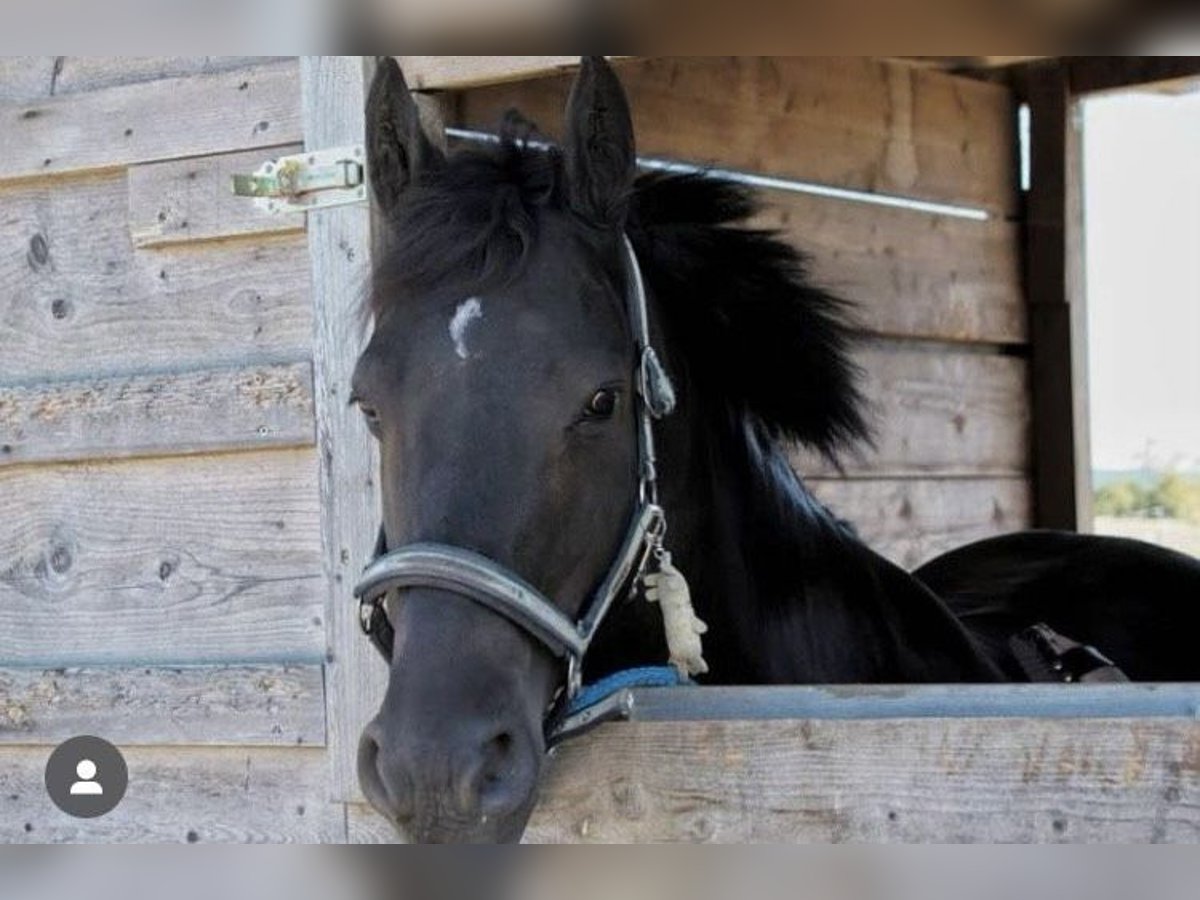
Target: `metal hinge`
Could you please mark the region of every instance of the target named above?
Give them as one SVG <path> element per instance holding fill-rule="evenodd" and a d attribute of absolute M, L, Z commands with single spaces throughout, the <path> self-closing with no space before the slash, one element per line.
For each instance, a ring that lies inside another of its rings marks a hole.
<path fill-rule="evenodd" d="M 361 202 L 366 200 L 366 170 L 364 149 L 360 146 L 347 146 L 307 152 L 266 161 L 250 175 L 232 175 L 232 188 L 235 195 L 254 199 L 255 206 L 269 213 L 293 212 Z"/>

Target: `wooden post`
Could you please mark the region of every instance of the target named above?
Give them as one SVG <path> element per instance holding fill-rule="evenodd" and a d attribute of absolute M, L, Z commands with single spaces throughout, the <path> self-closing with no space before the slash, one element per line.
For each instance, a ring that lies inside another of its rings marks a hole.
<path fill-rule="evenodd" d="M 1033 420 L 1034 520 L 1038 527 L 1072 530 L 1090 527 L 1090 459 L 1087 428 L 1086 327 L 1081 260 L 1082 223 L 1079 184 L 1079 143 L 1067 73 L 1061 63 L 1050 61 L 1032 64 L 1024 70 L 1021 87 L 1030 112 L 1030 147 L 1031 181 L 1025 209 L 1026 290 L 1029 307 Z"/>
<path fill-rule="evenodd" d="M 361 729 L 381 701 L 387 671 L 360 632 L 351 588 L 373 549 L 378 521 L 374 450 L 358 411 L 349 405 L 349 382 L 366 337 L 364 317 L 359 312 L 371 270 L 370 209 L 366 203 L 308 212 L 308 233 L 312 269 L 314 388 L 319 465 L 328 648 L 326 666 L 327 747 L 330 755 L 332 800 L 341 801 L 360 799 L 355 768 L 356 748 Z M 310 149 L 365 143 L 364 105 L 366 72 L 363 57 L 304 57 L 301 65 L 305 146 Z"/>

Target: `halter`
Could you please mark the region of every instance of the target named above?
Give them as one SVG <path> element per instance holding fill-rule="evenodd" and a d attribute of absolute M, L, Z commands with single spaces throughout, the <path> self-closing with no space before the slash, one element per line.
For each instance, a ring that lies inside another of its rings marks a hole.
<path fill-rule="evenodd" d="M 391 590 L 418 587 L 446 590 L 473 601 L 509 620 L 567 663 L 566 686 L 561 705 L 565 708 L 579 693 L 582 685 L 582 662 L 600 626 L 615 600 L 626 590 L 632 590 L 644 574 L 652 553 L 661 549 L 666 527 L 665 515 L 658 503 L 653 421 L 671 413 L 675 405 L 674 389 L 650 341 L 647 300 L 641 270 L 628 235 L 622 235 L 623 257 L 627 279 L 627 312 L 632 330 L 637 360 L 636 388 L 639 479 L 637 502 L 620 548 L 600 586 L 585 605 L 579 619 L 571 620 L 548 598 L 508 568 L 480 554 L 450 544 L 417 542 L 388 551 L 382 526 L 373 558 L 353 591 L 359 602 L 360 626 L 386 661 L 391 659 L 395 633 L 383 607 L 386 596 Z"/>

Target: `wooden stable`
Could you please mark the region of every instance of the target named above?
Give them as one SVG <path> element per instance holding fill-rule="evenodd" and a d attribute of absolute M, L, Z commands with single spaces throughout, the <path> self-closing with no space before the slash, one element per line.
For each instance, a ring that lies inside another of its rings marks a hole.
<path fill-rule="evenodd" d="M 229 195 L 229 177 L 282 154 L 362 142 L 366 61 L 355 56 L 299 59 L 0 59 L 0 502 L 8 524 L 0 529 L 0 840 L 337 841 L 391 838 L 358 793 L 353 764 L 358 732 L 379 701 L 384 669 L 359 633 L 349 587 L 373 546 L 377 504 L 369 438 L 347 400 L 348 375 L 365 336 L 356 310 L 372 252 L 366 204 L 272 217 Z M 1016 67 L 950 71 L 926 58 L 629 58 L 616 63 L 630 95 L 641 154 L 659 160 L 707 164 L 771 179 L 762 220 L 813 253 L 815 277 L 859 302 L 863 364 L 878 423 L 878 447 L 838 470 L 800 453 L 794 463 L 821 499 L 856 524 L 869 544 L 907 567 L 978 537 L 1040 524 L 1075 527 L 1084 495 L 1076 484 L 1087 431 L 1083 420 L 1071 105 L 1077 92 L 1195 74 L 1195 62 L 1025 59 Z M 675 712 L 651 691 L 638 699 L 639 721 L 606 727 L 560 750 L 529 836 L 542 839 L 1195 840 L 1200 831 L 1200 691 L 1120 688 L 1074 714 L 1018 687 L 985 696 L 977 688 L 903 689 L 915 706 L 862 706 L 863 690 L 701 691 Z M 452 127 L 487 132 L 514 105 L 555 135 L 569 80 L 570 57 L 406 57 L 404 70 Z M 115 741 L 130 760 L 130 793 L 109 816 L 83 824 L 54 810 L 40 784 L 48 750 L 67 736 L 92 731 Z M 1019 186 L 1017 105 L 1032 107 L 1032 191 Z"/>

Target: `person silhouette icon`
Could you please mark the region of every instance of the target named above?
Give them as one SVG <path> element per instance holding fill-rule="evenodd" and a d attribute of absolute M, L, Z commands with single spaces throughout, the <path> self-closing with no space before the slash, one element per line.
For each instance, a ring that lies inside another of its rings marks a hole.
<path fill-rule="evenodd" d="M 91 795 L 98 796 L 103 794 L 103 786 L 94 780 L 98 769 L 91 759 L 81 759 L 76 767 L 76 774 L 80 780 L 76 781 L 70 788 L 70 795 Z"/>
<path fill-rule="evenodd" d="M 46 790 L 50 800 L 64 814 L 81 819 L 90 819 L 103 816 L 112 811 L 123 799 L 129 786 L 129 769 L 119 749 L 104 739 L 91 735 L 77 735 L 62 742 L 50 753 L 45 766 L 44 778 Z M 4 830 L 0 826 L 0 842 Z"/>

